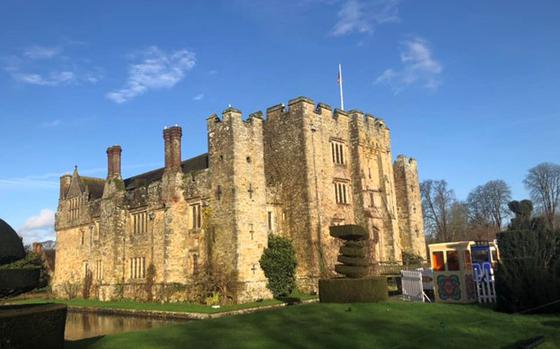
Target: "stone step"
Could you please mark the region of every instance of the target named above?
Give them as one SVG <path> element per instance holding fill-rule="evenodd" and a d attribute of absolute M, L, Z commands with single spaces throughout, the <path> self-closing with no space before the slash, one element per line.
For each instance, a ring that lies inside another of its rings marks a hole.
<path fill-rule="evenodd" d="M 339 251 L 340 254 L 345 256 L 354 257 L 365 257 L 367 254 L 367 249 L 364 247 L 354 247 L 342 246 Z"/>
<path fill-rule="evenodd" d="M 339 255 L 337 259 L 337 260 L 345 265 L 356 266 L 368 266 L 369 262 L 365 258 L 361 257 L 352 257 Z"/>
<path fill-rule="evenodd" d="M 350 278 L 360 278 L 366 276 L 368 273 L 368 268 L 364 266 L 354 266 L 337 264 L 336 266 L 335 264 L 335 271 L 340 274 L 342 274 Z"/>
<path fill-rule="evenodd" d="M 359 241 L 363 240 L 367 240 L 369 236 L 368 232 L 361 226 L 352 224 L 346 225 L 332 226 L 329 228 L 331 236 L 345 240 Z"/>

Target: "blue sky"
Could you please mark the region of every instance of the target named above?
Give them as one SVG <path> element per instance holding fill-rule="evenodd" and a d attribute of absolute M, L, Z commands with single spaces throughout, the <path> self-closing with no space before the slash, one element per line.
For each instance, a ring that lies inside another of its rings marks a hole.
<path fill-rule="evenodd" d="M 58 198 L 58 177 L 78 164 L 81 175 L 106 177 L 106 147 L 116 143 L 123 146 L 123 175 L 129 176 L 163 165 L 162 128 L 175 123 L 183 125 L 183 152 L 185 159 L 207 151 L 205 118 L 232 105 L 248 114 L 301 95 L 336 106 L 338 102 L 337 63 L 343 64 L 346 109 L 360 109 L 385 119 L 392 131 L 393 155 L 402 153 L 418 158 L 421 178 L 446 179 L 461 200 L 474 187 L 492 179 L 504 179 L 512 188 L 515 199 L 528 196 L 521 182 L 529 168 L 543 161 L 560 162 L 560 91 L 560 23 L 557 18 L 560 8 L 558 1 L 430 1 L 396 0 L 204 1 L 7 1 L 0 4 L 0 214 L 29 241 L 53 237 L 52 224 Z"/>

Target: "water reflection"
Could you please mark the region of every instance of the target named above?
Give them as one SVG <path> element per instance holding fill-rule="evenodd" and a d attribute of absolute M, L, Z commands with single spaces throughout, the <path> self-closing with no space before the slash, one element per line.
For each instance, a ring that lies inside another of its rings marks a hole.
<path fill-rule="evenodd" d="M 131 331 L 138 331 L 158 327 L 183 323 L 186 320 L 178 320 L 156 319 L 117 315 L 72 312 L 68 312 L 65 329 L 65 340 L 74 340 Z"/>

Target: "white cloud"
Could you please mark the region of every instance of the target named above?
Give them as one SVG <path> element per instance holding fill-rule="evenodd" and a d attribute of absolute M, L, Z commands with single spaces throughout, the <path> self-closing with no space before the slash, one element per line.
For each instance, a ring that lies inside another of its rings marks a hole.
<path fill-rule="evenodd" d="M 54 119 L 56 120 L 46 121 L 41 124 L 43 126 L 41 127 L 49 128 L 59 126 L 61 124 L 61 120 L 59 119 Z"/>
<path fill-rule="evenodd" d="M 387 83 L 392 87 L 395 94 L 400 92 L 405 88 L 414 84 L 419 84 L 425 88 L 436 89 L 441 83 L 440 76 L 443 70 L 442 64 L 435 59 L 427 41 L 419 37 L 404 41 L 401 45 L 401 51 L 400 58 L 402 65 L 401 70 L 387 69 L 380 75 L 376 78 L 375 83 Z"/>
<path fill-rule="evenodd" d="M 22 50 L 18 54 L 2 57 L 0 59 L 3 63 L 3 68 L 16 82 L 30 85 L 56 87 L 54 86 L 77 85 L 83 83 L 96 83 L 102 79 L 103 75 L 101 69 L 95 68 L 92 70 L 82 68 L 83 62 L 79 64 L 66 55 L 61 55 L 64 46 L 50 47 L 35 45 Z"/>
<path fill-rule="evenodd" d="M 23 53 L 24 56 L 31 59 L 49 59 L 53 57 L 58 55 L 62 50 L 58 47 L 50 47 L 34 45 L 25 49 Z"/>
<path fill-rule="evenodd" d="M 23 237 L 25 244 L 29 244 L 33 242 L 37 242 L 47 240 L 54 240 L 54 235 L 55 212 L 49 209 L 42 209 L 39 214 L 28 218 L 23 226 L 17 231 L 20 236 Z"/>
<path fill-rule="evenodd" d="M 123 103 L 143 94 L 149 90 L 154 90 L 174 87 L 179 82 L 184 79 L 186 73 L 194 67 L 196 62 L 194 54 L 184 49 L 166 53 L 154 45 L 140 54 L 142 61 L 129 65 L 127 80 L 123 88 L 108 93 L 106 97 L 117 103 Z"/>
<path fill-rule="evenodd" d="M 193 97 L 193 100 L 198 101 L 202 100 L 205 96 L 203 93 L 200 93 Z"/>
<path fill-rule="evenodd" d="M 331 31 L 332 36 L 342 36 L 354 33 L 366 33 L 370 34 L 374 32 L 377 26 L 382 24 L 398 22 L 400 19 L 398 13 L 399 0 L 371 0 L 367 1 L 355 0 L 347 0 L 343 2 L 338 14 L 338 19 Z"/>
<path fill-rule="evenodd" d="M 15 80 L 20 82 L 34 85 L 47 86 L 56 86 L 61 85 L 70 84 L 76 81 L 76 77 L 74 73 L 70 71 L 54 71 L 43 75 L 35 73 L 16 73 L 12 75 Z"/>

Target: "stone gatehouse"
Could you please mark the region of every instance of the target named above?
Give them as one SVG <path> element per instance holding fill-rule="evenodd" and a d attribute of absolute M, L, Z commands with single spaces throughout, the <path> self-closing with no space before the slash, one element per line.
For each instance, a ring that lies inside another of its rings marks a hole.
<path fill-rule="evenodd" d="M 404 251 L 425 257 L 423 222 L 416 161 L 400 155 L 393 163 L 389 130 L 383 120 L 357 110 L 342 111 L 301 96 L 285 104 L 267 108 L 266 119 L 261 112 L 252 113 L 244 120 L 240 110 L 227 108 L 220 116 L 212 115 L 207 119 L 209 152 L 185 161 L 181 156 L 182 127 L 175 126 L 163 129 L 165 167 L 128 178 L 121 177 L 121 147 L 117 145 L 107 148 L 108 168 L 107 178 L 80 177 L 77 167 L 73 174 L 60 177 L 60 196 L 56 219 L 57 253 L 53 290 L 60 297 L 66 297 L 69 285 L 82 283 L 86 272 L 92 272 L 95 296 L 105 300 L 119 296 L 134 297 L 139 287 L 145 284 L 148 265 L 155 266 L 155 286 L 178 285 L 177 289 L 187 290 L 210 272 L 226 275 L 234 286 L 233 301 L 241 302 L 270 297 L 259 261 L 262 251 L 266 247 L 269 234 L 278 234 L 292 238 L 298 259 L 297 279 L 299 287 L 305 290 L 316 290 L 318 277 L 333 274 L 339 243 L 329 235 L 328 226 L 353 223 L 363 225 L 369 232 L 369 257 L 372 262 L 401 260 Z M 184 295 L 178 291 L 172 299 L 184 299 Z"/>

